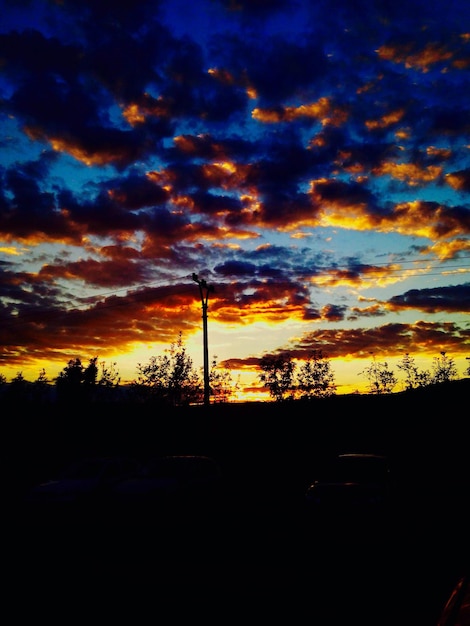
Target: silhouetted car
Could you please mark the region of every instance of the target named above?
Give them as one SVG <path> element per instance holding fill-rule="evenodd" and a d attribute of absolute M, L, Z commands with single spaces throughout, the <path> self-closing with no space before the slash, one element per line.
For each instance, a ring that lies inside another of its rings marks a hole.
<path fill-rule="evenodd" d="M 192 520 L 209 515 L 216 511 L 221 503 L 222 497 L 223 475 L 218 462 L 211 457 L 200 455 L 170 455 L 151 458 L 145 462 L 140 472 L 116 484 L 111 491 L 111 498 L 117 518 L 127 523 L 146 524 L 182 516 Z"/>
<path fill-rule="evenodd" d="M 347 514 L 349 519 L 354 515 L 359 515 L 382 512 L 386 511 L 391 503 L 394 496 L 394 487 L 390 464 L 386 455 L 371 453 L 347 453 L 337 455 L 326 464 L 319 473 L 318 477 L 308 487 L 305 494 L 305 501 L 308 512 L 317 516 L 335 516 L 338 520 L 342 514 Z"/>
<path fill-rule="evenodd" d="M 100 456 L 80 459 L 63 468 L 57 475 L 34 486 L 26 493 L 23 504 L 23 513 L 27 518 L 27 523 L 53 523 L 74 522 L 78 523 L 89 522 L 94 523 L 99 521 L 99 516 L 105 513 L 108 505 L 108 498 L 110 490 L 119 482 L 137 473 L 141 466 L 139 461 L 133 457 L 119 456 Z"/>

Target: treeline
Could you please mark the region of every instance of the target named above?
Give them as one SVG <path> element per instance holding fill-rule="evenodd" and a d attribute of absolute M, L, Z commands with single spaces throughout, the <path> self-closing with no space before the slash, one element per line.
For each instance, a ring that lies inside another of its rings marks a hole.
<path fill-rule="evenodd" d="M 163 355 L 150 357 L 148 363 L 137 363 L 137 377 L 129 384 L 121 385 L 121 379 L 115 363 L 100 362 L 96 356 L 85 365 L 80 358 L 71 359 L 55 379 L 49 381 L 45 369 L 41 370 L 37 379 L 32 382 L 26 380 L 21 371 L 8 383 L 4 375 L 0 373 L 0 396 L 2 401 L 16 404 L 31 402 L 36 404 L 57 403 L 73 406 L 94 403 L 107 403 L 114 402 L 160 406 L 190 406 L 204 403 L 204 390 L 203 371 L 195 368 L 179 333 L 178 339 Z M 309 358 L 301 363 L 294 361 L 288 352 L 264 356 L 260 361 L 258 379 L 269 394 L 272 401 L 279 403 L 294 400 L 309 400 L 334 396 L 337 390 L 334 373 L 330 359 L 319 350 L 313 350 Z M 457 380 L 458 374 L 454 359 L 443 352 L 434 358 L 431 370 L 419 370 L 414 359 L 408 352 L 396 366 L 402 375 L 401 381 L 386 362 L 380 362 L 373 358 L 371 362 L 360 374 L 367 378 L 369 394 L 380 395 L 392 393 L 400 382 L 403 390 L 421 389 Z M 230 371 L 218 365 L 217 357 L 213 357 L 209 372 L 210 402 L 214 404 L 231 402 L 239 390 L 239 380 L 233 381 Z M 470 376 L 470 364 L 464 373 Z"/>
<path fill-rule="evenodd" d="M 203 374 L 194 368 L 193 361 L 187 353 L 180 333 L 178 339 L 164 355 L 151 357 L 147 363 L 137 363 L 137 377 L 129 384 L 121 385 L 121 379 L 115 363 L 100 362 L 97 357 L 90 358 L 86 366 L 80 358 L 71 359 L 55 379 L 49 381 L 45 369 L 41 370 L 37 379 L 32 382 L 26 380 L 21 371 L 8 383 L 5 376 L 0 373 L 0 393 L 3 400 L 15 403 L 33 402 L 38 403 L 55 402 L 72 406 L 94 403 L 122 402 L 168 406 L 186 406 L 203 403 L 204 393 Z M 230 371 L 219 367 L 215 356 L 210 366 L 209 379 L 212 402 L 228 402 L 238 390 L 238 383 L 233 382 Z"/>
<path fill-rule="evenodd" d="M 298 365 L 287 352 L 282 354 L 264 356 L 259 363 L 262 371 L 259 375 L 259 379 L 268 390 L 272 399 L 279 402 L 287 400 L 329 397 L 336 394 L 335 376 L 329 358 L 324 355 L 321 350 L 314 350 L 308 359 Z M 450 382 L 458 379 L 458 372 L 453 358 L 448 356 L 445 352 L 441 352 L 439 356 L 433 357 L 432 370 L 421 370 L 416 366 L 415 359 L 407 353 L 397 365 L 404 377 L 402 382 L 404 390 L 410 390 L 428 387 L 438 384 Z M 373 358 L 371 364 L 359 373 L 365 376 L 368 382 L 368 393 L 373 394 L 391 394 L 400 381 L 387 362 L 380 362 Z M 470 364 L 464 373 L 470 376 Z"/>

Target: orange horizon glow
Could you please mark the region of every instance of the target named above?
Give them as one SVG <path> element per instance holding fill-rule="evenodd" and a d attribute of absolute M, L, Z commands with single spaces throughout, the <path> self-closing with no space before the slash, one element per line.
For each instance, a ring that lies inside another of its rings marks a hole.
<path fill-rule="evenodd" d="M 394 357 L 382 358 L 375 353 L 361 359 L 329 359 L 332 371 L 335 375 L 336 391 L 335 395 L 364 394 L 369 394 L 369 383 L 367 379 L 361 372 L 375 360 L 380 363 L 386 362 L 390 369 L 399 380 L 392 393 L 404 390 L 404 380 L 403 375 L 397 367 L 397 363 L 403 359 L 403 353 Z M 42 370 L 44 370 L 49 384 L 53 384 L 58 375 L 67 365 L 70 360 L 78 358 L 86 368 L 90 358 L 78 355 L 65 357 L 63 361 L 53 363 L 41 360 L 33 362 L 22 368 L 8 367 L 0 367 L 0 374 L 9 382 L 20 373 L 27 382 L 35 382 Z M 229 402 L 273 401 L 269 394 L 268 389 L 262 387 L 258 379 L 259 370 L 252 368 L 247 368 L 242 370 L 230 370 L 233 386 L 239 381 L 239 390 L 235 392 Z M 122 369 L 119 364 L 123 357 L 111 356 L 104 358 L 98 357 L 98 365 L 103 363 L 108 367 L 112 364 L 116 364 L 115 369 L 121 379 L 120 386 L 125 386 L 136 380 L 138 375 L 137 368 L 138 363 L 146 364 L 150 357 L 162 355 L 165 350 L 159 352 L 146 350 L 148 357 L 136 361 L 134 371 L 128 364 Z M 467 377 L 466 370 L 469 365 L 469 359 L 466 354 L 454 355 L 447 353 L 447 357 L 453 359 L 458 371 L 457 378 L 463 378 Z M 442 355 L 434 353 L 415 357 L 410 353 L 420 371 L 426 370 L 432 371 L 434 359 Z M 195 358 L 193 362 L 194 368 L 200 372 L 201 384 L 203 377 L 202 367 Z"/>

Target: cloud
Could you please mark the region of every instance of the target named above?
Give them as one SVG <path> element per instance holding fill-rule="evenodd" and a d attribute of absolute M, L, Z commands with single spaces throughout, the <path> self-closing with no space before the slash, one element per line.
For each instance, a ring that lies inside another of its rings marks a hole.
<path fill-rule="evenodd" d="M 465 283 L 461 285 L 434 288 L 420 289 L 413 289 L 392 298 L 388 301 L 387 306 L 395 311 L 404 308 L 413 308 L 433 313 L 438 312 L 455 312 L 468 313 L 470 310 L 470 283 Z"/>

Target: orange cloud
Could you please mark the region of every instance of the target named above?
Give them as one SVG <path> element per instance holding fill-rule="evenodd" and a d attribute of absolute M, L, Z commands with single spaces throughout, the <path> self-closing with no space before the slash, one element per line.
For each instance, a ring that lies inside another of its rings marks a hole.
<path fill-rule="evenodd" d="M 413 52 L 414 44 L 398 45 L 389 44 L 380 47 L 377 51 L 379 58 L 397 63 L 402 64 L 408 69 L 419 69 L 424 73 L 428 72 L 432 65 L 446 61 L 452 58 L 452 53 L 443 46 L 430 42 L 421 50 Z"/>
<path fill-rule="evenodd" d="M 463 171 L 455 172 L 447 174 L 444 179 L 447 184 L 454 189 L 458 191 L 470 191 L 470 170 L 465 170 Z"/>
<path fill-rule="evenodd" d="M 448 241 L 439 241 L 422 250 L 421 254 L 428 254 L 428 252 L 432 252 L 439 260 L 447 260 L 455 258 L 458 258 L 459 253 L 466 253 L 470 254 L 470 243 L 469 239 L 458 238 Z"/>
<path fill-rule="evenodd" d="M 145 92 L 139 102 L 133 102 L 127 105 L 123 108 L 122 115 L 131 126 L 135 126 L 144 122 L 149 116 L 156 117 L 166 118 L 171 116 L 171 106 L 170 102 L 161 96 L 155 98 Z"/>
<path fill-rule="evenodd" d="M 407 183 L 410 186 L 414 186 L 435 181 L 442 175 L 442 168 L 437 166 L 429 166 L 425 168 L 422 168 L 417 165 L 409 163 L 400 163 L 386 162 L 375 168 L 371 171 L 374 175 L 379 176 L 389 175 L 393 178 Z"/>
<path fill-rule="evenodd" d="M 398 109 L 400 110 L 393 111 L 383 115 L 380 119 L 374 120 L 369 120 L 365 122 L 366 127 L 370 130 L 381 129 L 386 128 L 392 125 L 397 123 L 404 117 L 405 113 L 405 109 Z"/>
<path fill-rule="evenodd" d="M 276 109 L 263 109 L 255 108 L 252 112 L 252 118 L 265 123 L 289 122 L 303 117 L 318 119 L 323 126 L 339 126 L 345 123 L 348 118 L 348 113 L 344 107 L 335 107 L 330 98 L 322 97 L 316 102 L 305 105 L 301 105 L 297 107 L 289 106 Z"/>

